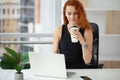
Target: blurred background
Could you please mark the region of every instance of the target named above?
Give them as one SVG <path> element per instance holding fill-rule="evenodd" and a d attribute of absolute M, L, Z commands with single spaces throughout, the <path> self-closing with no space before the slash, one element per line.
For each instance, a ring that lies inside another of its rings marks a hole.
<path fill-rule="evenodd" d="M 63 5 L 66 0 L 0 0 L 0 56 L 1 58 L 4 52 L 5 52 L 4 47 L 10 47 L 16 50 L 17 51 L 21 48 L 21 52 L 25 52 L 46 53 L 52 53 L 52 40 L 53 34 L 55 27 L 56 27 L 63 24 L 62 15 L 62 11 Z M 80 0 L 83 4 L 85 8 L 89 22 L 93 22 L 98 24 L 99 28 L 99 56 L 100 62 L 104 62 L 106 69 L 107 67 L 116 68 L 120 68 L 120 43 L 119 45 L 120 37 L 120 4 L 119 6 L 120 0 L 104 0 L 100 1 L 96 0 Z"/>

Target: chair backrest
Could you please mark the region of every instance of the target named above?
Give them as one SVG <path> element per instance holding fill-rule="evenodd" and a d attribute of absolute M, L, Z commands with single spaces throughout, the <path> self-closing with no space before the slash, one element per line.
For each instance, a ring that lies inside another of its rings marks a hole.
<path fill-rule="evenodd" d="M 90 64 L 92 68 L 98 68 L 98 67 L 99 63 L 98 65 L 99 57 L 99 53 L 98 55 L 99 51 L 99 29 L 97 24 L 95 23 L 90 23 L 91 26 L 93 30 L 93 44 L 92 55 L 92 59 Z"/>

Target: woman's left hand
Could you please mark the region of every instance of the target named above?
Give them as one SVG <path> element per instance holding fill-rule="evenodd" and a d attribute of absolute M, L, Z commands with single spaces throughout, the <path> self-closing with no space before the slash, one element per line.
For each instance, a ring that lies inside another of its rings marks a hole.
<path fill-rule="evenodd" d="M 75 36 L 76 40 L 77 38 L 81 44 L 85 44 L 85 41 L 81 33 L 77 30 L 70 30 L 70 34 L 74 36 Z"/>

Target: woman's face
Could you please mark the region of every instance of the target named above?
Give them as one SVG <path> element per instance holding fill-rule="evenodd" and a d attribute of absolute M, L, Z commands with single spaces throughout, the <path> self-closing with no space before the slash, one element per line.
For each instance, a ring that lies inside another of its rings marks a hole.
<path fill-rule="evenodd" d="M 68 20 L 69 24 L 76 25 L 78 21 L 78 14 L 74 6 L 68 6 L 67 5 L 65 14 Z"/>

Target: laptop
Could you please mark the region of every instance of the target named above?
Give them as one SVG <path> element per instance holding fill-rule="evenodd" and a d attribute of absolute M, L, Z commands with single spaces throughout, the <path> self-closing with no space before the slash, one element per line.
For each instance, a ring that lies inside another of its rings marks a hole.
<path fill-rule="evenodd" d="M 65 59 L 63 54 L 59 54 L 49 53 L 51 54 L 45 53 L 29 53 L 30 64 L 31 66 L 32 73 L 34 76 L 43 77 L 59 78 L 65 78 L 63 79 L 67 78 L 66 68 L 65 63 Z"/>

